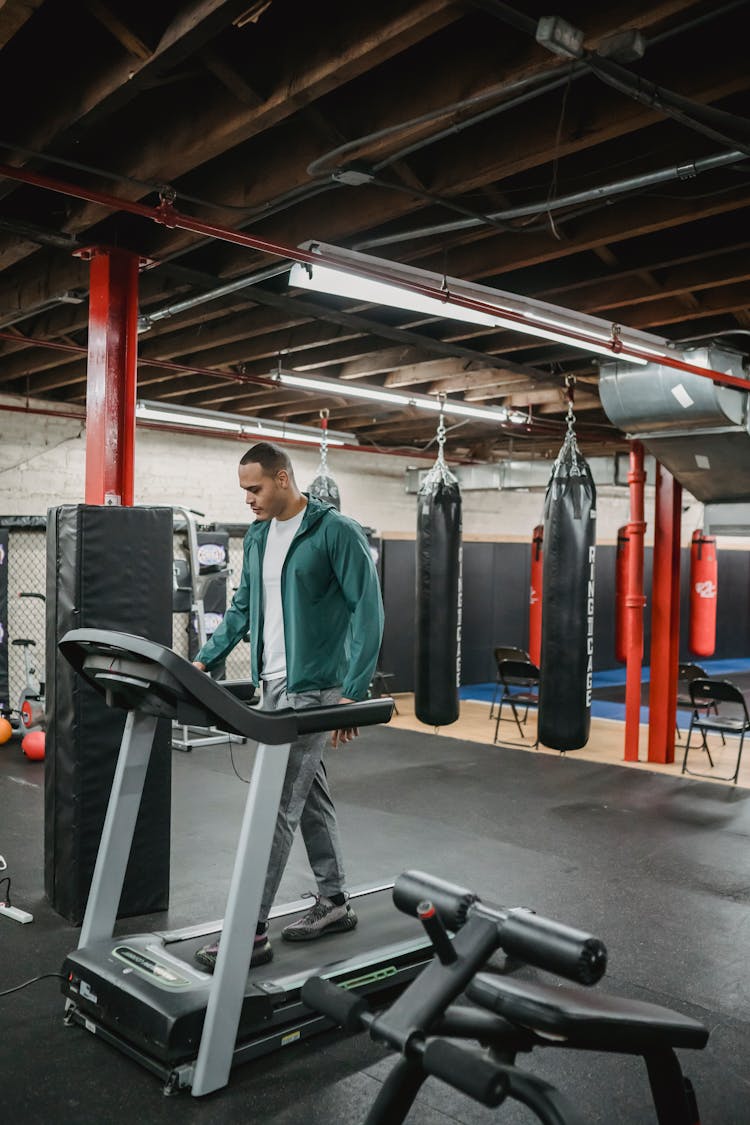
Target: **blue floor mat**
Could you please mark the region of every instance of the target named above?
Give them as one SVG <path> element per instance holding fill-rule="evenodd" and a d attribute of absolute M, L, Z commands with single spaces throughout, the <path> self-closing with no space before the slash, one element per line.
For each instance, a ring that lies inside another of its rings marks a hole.
<path fill-rule="evenodd" d="M 717 660 L 704 660 L 700 662 L 710 677 L 720 677 L 750 670 L 750 658 L 730 658 Z M 496 685 L 493 681 L 461 686 L 459 696 L 462 700 L 491 703 L 495 695 Z M 591 712 L 593 717 L 612 719 L 625 721 L 625 704 L 598 699 L 593 699 Z M 594 689 L 624 685 L 626 681 L 626 672 L 624 667 L 595 672 L 593 679 Z M 681 710 L 677 712 L 678 727 L 687 729 L 690 719 L 690 712 Z M 648 724 L 649 719 L 649 708 L 642 705 L 640 722 Z M 644 665 L 641 678 L 643 684 L 650 682 L 650 668 Z"/>

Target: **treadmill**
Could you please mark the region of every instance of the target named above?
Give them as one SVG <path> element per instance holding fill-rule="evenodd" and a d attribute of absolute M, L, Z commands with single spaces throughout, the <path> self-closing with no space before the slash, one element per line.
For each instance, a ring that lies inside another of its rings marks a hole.
<path fill-rule="evenodd" d="M 420 922 L 393 909 L 390 883 L 351 893 L 361 923 L 355 930 L 308 943 L 275 942 L 273 962 L 250 970 L 250 958 L 290 745 L 301 734 L 388 722 L 393 712 L 392 698 L 300 710 L 261 711 L 249 704 L 255 686 L 245 681 L 218 683 L 168 648 L 137 636 L 101 629 L 75 629 L 65 634 L 58 646 L 67 660 L 112 706 L 128 712 L 78 946 L 65 959 L 62 970 L 67 1022 L 94 1033 L 162 1078 L 167 1094 L 189 1087 L 196 1097 L 226 1086 L 232 1066 L 334 1026 L 331 1020 L 304 1007 L 301 989 L 308 977 L 319 976 L 361 995 L 399 991 L 423 969 L 435 952 Z M 188 726 L 213 727 L 258 742 L 223 920 L 176 930 L 115 937 L 113 932 L 157 721 L 161 716 Z M 221 930 L 222 936 L 214 974 L 207 974 L 192 958 L 197 947 Z M 308 907 L 300 902 L 273 910 L 269 932 L 272 941 L 291 915 Z"/>

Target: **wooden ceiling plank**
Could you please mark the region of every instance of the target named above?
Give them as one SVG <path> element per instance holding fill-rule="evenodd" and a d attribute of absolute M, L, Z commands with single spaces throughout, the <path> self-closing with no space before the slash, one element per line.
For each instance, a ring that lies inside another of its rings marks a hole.
<path fill-rule="evenodd" d="M 256 108 L 262 104 L 264 100 L 261 94 L 254 90 L 244 77 L 239 74 L 213 47 L 207 47 L 198 53 L 198 57 L 206 67 L 226 88 L 242 104 L 251 108 Z"/>
<path fill-rule="evenodd" d="M 427 393 L 437 394 L 442 392 L 447 393 L 463 392 L 467 394 L 478 389 L 484 389 L 530 381 L 513 372 L 503 373 L 497 369 L 489 369 L 485 371 L 473 372 L 439 379 L 431 384 Z"/>
<path fill-rule="evenodd" d="M 636 304 L 650 301 L 656 297 L 672 296 L 682 291 L 691 291 L 746 279 L 750 274 L 749 256 L 750 242 L 729 247 L 716 247 L 698 254 L 671 261 L 650 262 L 646 269 L 654 276 L 658 286 L 657 294 L 645 292 L 639 281 L 640 269 L 621 270 L 608 276 L 585 281 L 577 281 L 533 292 L 533 296 L 583 311 L 589 311 L 604 307 L 613 308 L 621 304 Z"/>
<path fill-rule="evenodd" d="M 135 61 L 130 53 L 117 65 L 99 73 L 93 68 L 81 68 L 82 84 L 71 84 L 66 94 L 48 102 L 48 112 L 40 117 L 38 127 L 22 139 L 27 149 L 45 150 L 53 140 L 58 145 L 71 136 L 72 132 L 90 128 L 100 120 L 125 106 L 157 75 L 183 61 L 201 44 L 210 40 L 224 27 L 231 23 L 233 16 L 242 8 L 243 0 L 191 0 L 171 23 L 149 57 Z M 11 182 L 0 183 L 0 198 L 17 187 Z M 10 163 L 26 163 L 25 158 L 17 161 L 11 157 Z"/>
<path fill-rule="evenodd" d="M 150 59 L 153 53 L 150 47 L 134 33 L 112 8 L 102 0 L 83 0 L 84 5 L 99 23 L 109 31 L 112 35 L 130 55 L 143 61 Z"/>
<path fill-rule="evenodd" d="M 0 5 L 0 50 L 10 41 L 42 4 L 44 0 L 6 0 L 6 2 Z"/>
<path fill-rule="evenodd" d="M 126 154 L 119 172 L 146 182 L 163 182 L 165 168 L 171 181 L 285 119 L 305 105 L 405 49 L 461 15 L 451 0 L 423 0 L 405 7 L 394 3 L 392 13 L 384 11 L 384 5 L 351 6 L 348 26 L 338 26 L 336 41 L 347 45 L 321 59 L 312 54 L 305 68 L 294 65 L 294 73 L 282 74 L 277 87 L 260 107 L 241 106 L 223 99 L 207 106 L 193 107 L 182 119 L 172 120 L 167 134 L 159 120 L 140 132 L 138 151 Z M 88 203 L 76 206 L 62 229 L 75 233 L 85 230 L 108 213 L 101 205 Z M 127 69 L 117 78 L 107 75 L 105 85 L 117 84 L 106 98 L 100 90 L 88 96 L 99 110 L 105 101 L 111 103 L 131 79 Z M 70 114 L 61 122 L 51 114 L 45 121 L 45 140 L 26 141 L 27 147 L 39 148 L 48 143 L 50 127 L 55 135 L 71 125 Z M 204 0 L 196 5 L 215 16 L 214 7 L 223 10 L 222 27 L 236 7 L 232 0 Z M 137 199 L 147 193 L 136 184 L 119 184 L 118 193 L 122 198 Z M 180 25 L 183 39 L 196 30 L 183 12 L 173 26 Z M 172 57 L 181 52 L 183 41 L 170 42 Z M 155 63 L 164 54 L 164 38 L 152 56 Z M 140 67 L 139 78 L 151 65 L 150 60 Z M 107 191 L 111 186 L 107 180 L 100 186 Z M 75 120 L 81 126 L 83 114 L 79 113 Z M 90 120 L 93 108 L 85 116 Z"/>
<path fill-rule="evenodd" d="M 645 235 L 690 224 L 706 218 L 743 210 L 750 207 L 750 190 L 741 186 L 719 196 L 700 199 L 651 199 L 648 212 L 637 199 L 621 203 L 578 219 L 575 225 L 575 234 L 562 243 L 551 239 L 547 233 L 490 237 L 481 249 L 477 244 L 464 247 L 454 257 L 451 267 L 454 276 L 475 280 L 567 257 L 613 242 L 627 242 Z M 429 259 L 419 265 L 433 270 L 438 263 Z"/>

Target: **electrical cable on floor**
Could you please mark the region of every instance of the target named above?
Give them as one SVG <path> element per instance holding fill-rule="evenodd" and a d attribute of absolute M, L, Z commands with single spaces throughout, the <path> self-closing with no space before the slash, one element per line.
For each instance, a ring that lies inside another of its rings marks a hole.
<path fill-rule="evenodd" d="M 236 766 L 233 753 L 233 746 L 232 739 L 228 737 L 227 742 L 230 753 L 230 759 L 233 770 L 235 774 L 244 784 L 250 784 L 250 779 L 242 776 L 239 772 Z"/>
<path fill-rule="evenodd" d="M 6 990 L 0 991 L 0 997 L 6 996 L 21 990 L 38 981 L 49 978 L 54 978 L 65 979 L 65 974 L 57 972 L 49 972 L 34 977 L 18 985 Z"/>

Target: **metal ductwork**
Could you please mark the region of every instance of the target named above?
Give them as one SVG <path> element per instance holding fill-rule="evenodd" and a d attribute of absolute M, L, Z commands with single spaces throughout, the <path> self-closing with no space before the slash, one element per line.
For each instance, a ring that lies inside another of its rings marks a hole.
<path fill-rule="evenodd" d="M 632 437 L 642 441 L 646 449 L 700 502 L 750 501 L 750 411 L 748 407 L 748 392 L 716 384 L 707 378 L 657 364 L 635 367 L 629 364 L 607 363 L 600 368 L 599 391 L 602 405 L 611 422 Z M 746 379 L 742 354 L 710 344 L 682 352 L 681 357 L 692 364 Z"/>
<path fill-rule="evenodd" d="M 451 470 L 457 478 L 462 492 L 514 490 L 543 492 L 548 486 L 552 468 L 552 460 L 509 460 L 490 464 L 451 466 Z M 628 486 L 629 457 L 626 453 L 613 456 L 599 456 L 586 459 L 597 487 Z M 406 471 L 406 493 L 416 493 L 428 469 L 409 467 Z M 653 481 L 653 464 L 650 458 L 645 462 L 649 476 Z"/>

